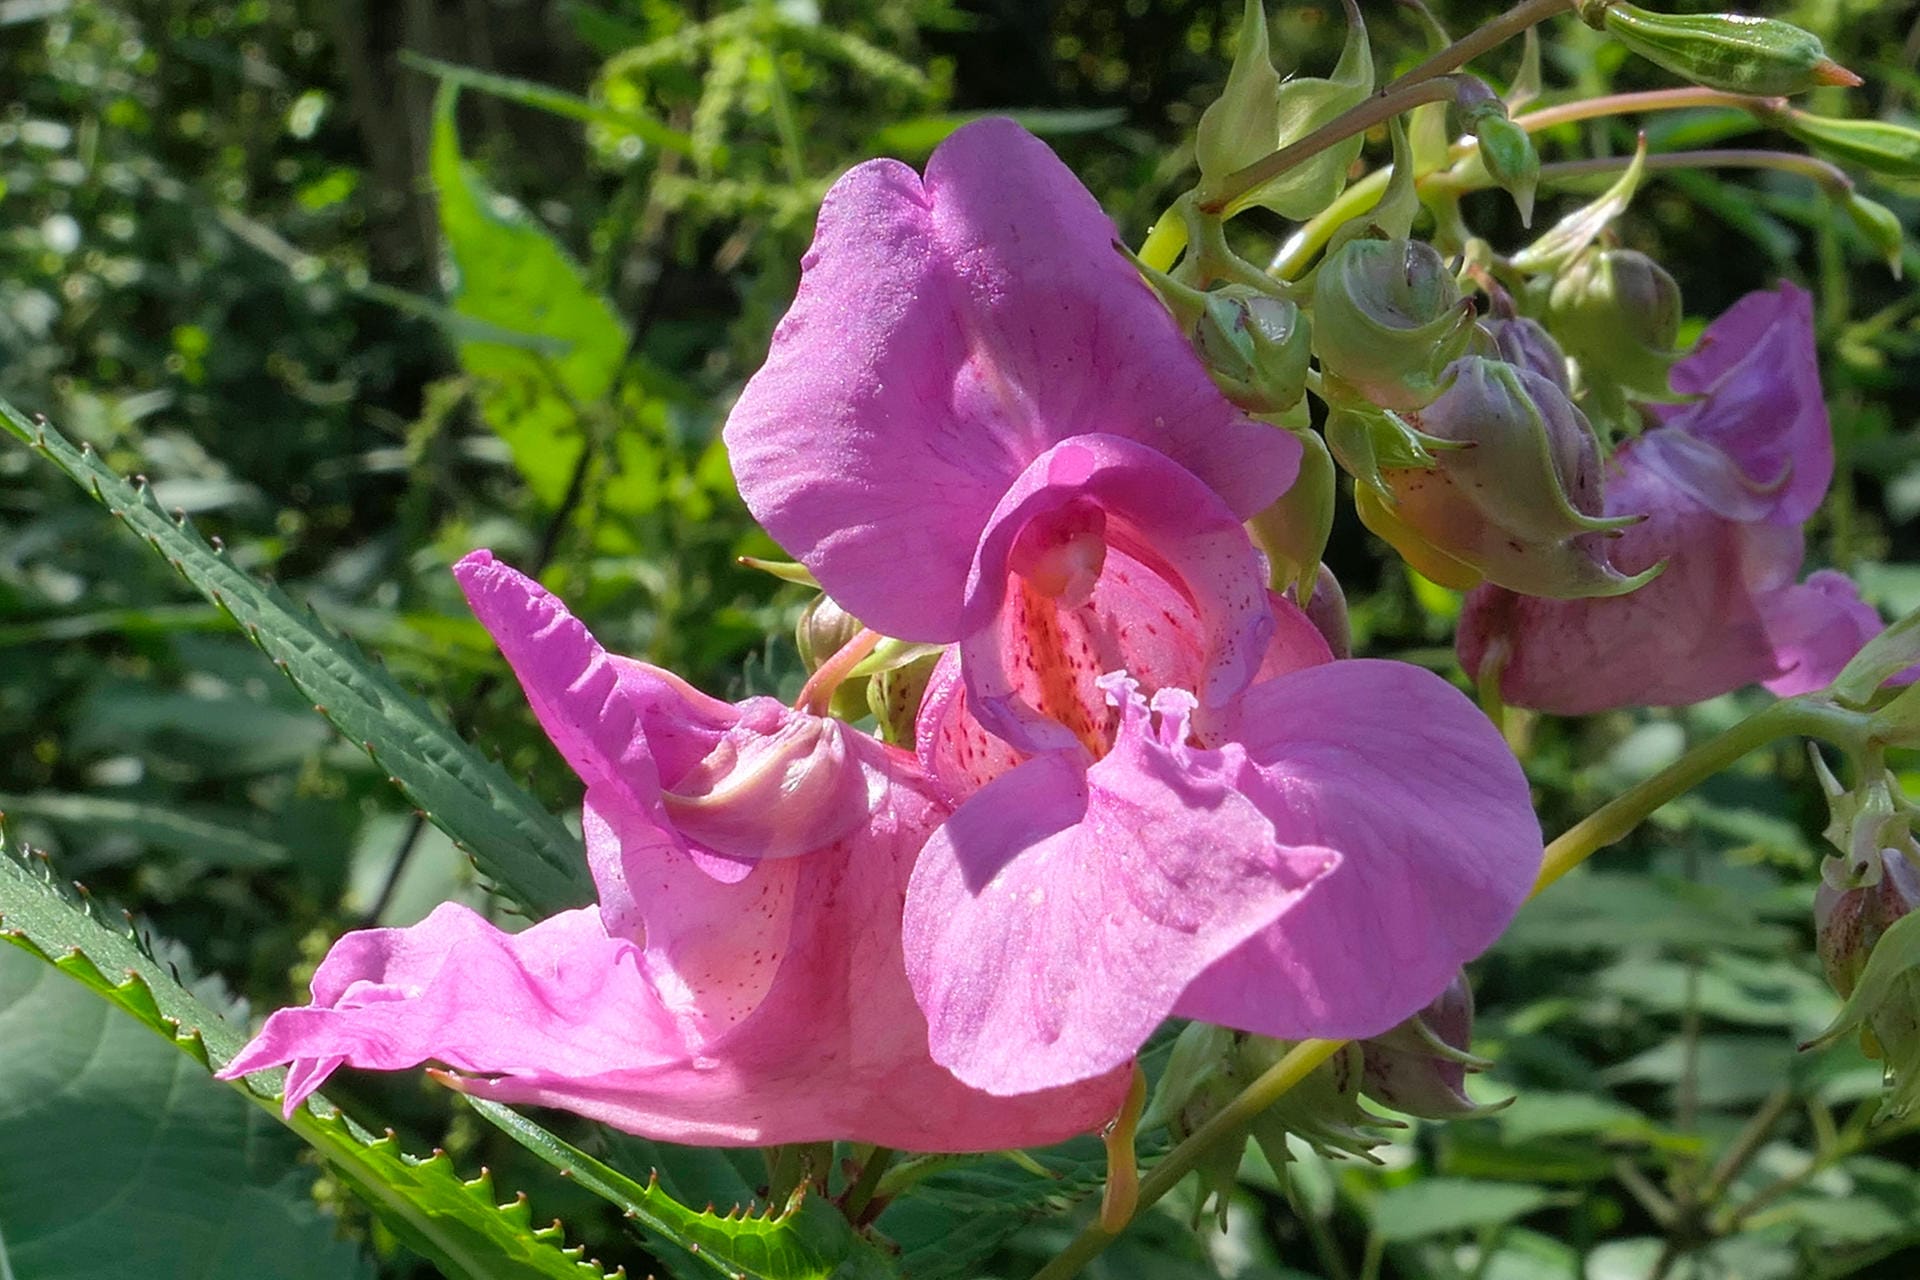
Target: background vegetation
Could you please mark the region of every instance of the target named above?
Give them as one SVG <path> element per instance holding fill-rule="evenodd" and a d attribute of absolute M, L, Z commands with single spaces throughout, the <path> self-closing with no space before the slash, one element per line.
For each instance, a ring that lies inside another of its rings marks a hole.
<path fill-rule="evenodd" d="M 880 153 L 917 161 L 970 114 L 1013 111 L 1049 138 L 1134 239 L 1189 178 L 1191 128 L 1221 81 L 1239 5 L 1209 0 L 792 0 L 734 5 L 635 0 L 0 0 L 0 394 L 56 420 L 339 629 L 354 636 L 564 814 L 579 798 L 446 571 L 475 545 L 541 573 L 614 648 L 674 667 L 716 693 L 793 691 L 801 670 L 789 635 L 803 593 L 735 566 L 736 555 L 773 552 L 735 498 L 716 432 L 791 294 L 819 195 L 845 166 Z M 1920 1269 L 1920 1147 L 1909 1121 L 1870 1126 L 1880 1075 L 1856 1052 L 1794 1053 L 1837 1007 L 1811 959 L 1810 897 L 1824 815 L 1804 759 L 1785 748 L 1713 783 L 1529 909 L 1477 972 L 1485 1098 L 1518 1097 L 1493 1117 L 1400 1130 L 1375 1167 L 1302 1155 L 1285 1177 L 1250 1155 L 1224 1231 L 1186 1232 L 1191 1199 L 1160 1207 L 1089 1275 L 1367 1278 L 1910 1277 Z M 0 448 L 0 811 L 69 878 L 137 911 L 141 931 L 209 997 L 262 1010 L 297 1000 L 329 940 L 354 926 L 411 923 L 448 896 L 502 911 L 458 852 L 214 610 L 29 451 Z M 276 1126 L 51 970 L 0 948 L 0 1277 L 431 1275 Z M 1850 247 L 1823 195 L 1790 176 L 1659 177 L 1623 225 L 1674 271 L 1696 320 L 1783 274 L 1815 289 L 1842 475 L 1814 538 L 1817 559 L 1849 569 L 1889 615 L 1920 606 L 1913 517 L 1920 509 L 1920 299 Z M 885 1223 L 929 1276 L 1027 1275 L 1068 1238 L 1066 1222 L 1028 1219 L 1086 1197 L 1096 1173 L 1069 1152 L 1044 1181 L 1000 1159 L 951 1175 L 936 1206 Z M 603 1261 L 646 1274 L 650 1246 L 422 1078 L 342 1075 L 333 1093 L 395 1123 L 408 1150 L 443 1148 L 469 1177 L 484 1164 Z M 1528 761 L 1550 833 L 1755 703 L 1753 694 L 1691 709 L 1534 724 Z M 1342 524 L 1333 548 L 1365 650 L 1451 669 L 1452 595 L 1417 582 L 1358 528 Z M 1907 4 L 1802 0 L 1781 10 L 1869 79 L 1855 106 L 1912 121 L 1920 31 Z M 576 1140 L 695 1202 L 747 1199 L 766 1178 L 758 1161 L 679 1151 L 571 1125 Z M 1658 75 L 1567 20 L 1547 28 L 1548 86 L 1650 86 Z M 1301 2 L 1277 10 L 1278 43 L 1310 72 L 1329 65 L 1340 38 L 1339 9 Z M 1417 14 L 1370 4 L 1376 51 L 1409 63 L 1427 46 Z M 1559 149 L 1624 151 L 1628 134 L 1608 124 L 1562 130 Z M 1655 148 L 1712 142 L 1713 117 L 1658 120 Z M 1464 29 L 1493 6 L 1448 0 L 1439 19 Z M 1490 195 L 1479 225 L 1520 233 Z M 1875 189 L 1911 219 L 1906 193 Z"/>

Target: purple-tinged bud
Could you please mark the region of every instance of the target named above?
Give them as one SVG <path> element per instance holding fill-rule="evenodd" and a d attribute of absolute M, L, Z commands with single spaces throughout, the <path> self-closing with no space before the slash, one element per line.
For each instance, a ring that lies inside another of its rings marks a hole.
<path fill-rule="evenodd" d="M 1675 349 L 1683 314 L 1681 294 L 1671 275 L 1645 254 L 1625 249 L 1592 249 L 1576 258 L 1553 282 L 1548 293 L 1548 320 L 1561 344 L 1580 369 L 1583 382 L 1612 382 L 1639 399 L 1673 401 L 1668 381 L 1671 368 L 1685 353 Z"/>
<path fill-rule="evenodd" d="M 1336 250 L 1321 267 L 1314 284 L 1312 347 L 1321 362 L 1330 398 L 1358 400 L 1384 410 L 1418 409 L 1435 397 L 1439 375 L 1465 348 L 1472 334 L 1472 303 L 1463 301 L 1455 278 L 1438 252 L 1425 242 L 1405 239 L 1356 239 Z"/>
<path fill-rule="evenodd" d="M 1495 1109 L 1474 1103 L 1465 1093 L 1465 1076 L 1491 1064 L 1471 1054 L 1474 1003 L 1470 984 L 1461 972 L 1431 1004 L 1404 1023 L 1382 1035 L 1360 1042 L 1365 1064 L 1363 1090 L 1369 1099 L 1408 1115 L 1438 1120 L 1483 1114 Z"/>
<path fill-rule="evenodd" d="M 1812 754 L 1815 771 L 1829 799 L 1831 818 L 1823 834 L 1840 852 L 1822 863 L 1822 882 L 1815 895 L 1816 948 L 1831 984 L 1846 1001 L 1834 1022 L 1810 1044 L 1826 1046 L 1855 1031 L 1867 1056 L 1883 1061 L 1895 1091 L 1884 1109 L 1902 1114 L 1920 1100 L 1920 916 L 1914 912 L 1920 901 L 1920 849 L 1911 830 L 1917 813 L 1885 771 L 1849 789 L 1840 786 L 1816 749 Z"/>
<path fill-rule="evenodd" d="M 1596 441 L 1583 415 L 1548 378 L 1500 361 L 1468 356 L 1448 368 L 1439 397 L 1407 420 L 1427 437 L 1456 447 L 1433 451 L 1431 466 L 1382 469 L 1386 495 L 1369 486 L 1356 485 L 1356 508 L 1367 526 L 1394 546 L 1416 570 L 1442 585 L 1464 590 L 1484 580 L 1526 595 L 1574 598 L 1623 594 L 1649 579 L 1655 570 L 1628 578 L 1614 569 L 1606 557 L 1605 534 L 1635 522 L 1638 517 L 1603 518 L 1602 474 Z"/>
<path fill-rule="evenodd" d="M 1876 874 L 1855 886 L 1838 888 L 1824 879 L 1815 892 L 1816 949 L 1832 987 L 1843 998 L 1852 994 L 1872 951 L 1889 927 L 1920 904 L 1920 874 L 1896 848 L 1876 851 Z"/>
<path fill-rule="evenodd" d="M 1531 318 L 1516 316 L 1486 321 L 1482 324 L 1493 336 L 1494 348 L 1500 359 L 1546 378 L 1564 393 L 1571 394 L 1566 357 L 1562 349 L 1545 327 Z"/>
<path fill-rule="evenodd" d="M 1352 656 L 1352 637 L 1350 616 L 1344 590 L 1332 572 L 1323 562 L 1319 567 L 1313 590 L 1302 607 L 1309 620 L 1320 633 L 1336 660 Z"/>
<path fill-rule="evenodd" d="M 1242 285 L 1229 285 L 1206 294 L 1206 301 L 1194 329 L 1193 342 L 1216 385 L 1236 405 L 1257 413 L 1279 413 L 1298 403 L 1304 395 L 1311 357 L 1310 324 L 1296 304 Z"/>

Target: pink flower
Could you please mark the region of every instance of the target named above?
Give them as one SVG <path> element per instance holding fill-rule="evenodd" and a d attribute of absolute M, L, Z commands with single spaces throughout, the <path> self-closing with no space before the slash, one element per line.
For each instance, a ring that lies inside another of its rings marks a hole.
<path fill-rule="evenodd" d="M 289 1112 L 341 1064 L 392 1071 L 434 1061 L 453 1069 L 447 1083 L 481 1097 L 566 1108 L 657 1139 L 732 1145 L 848 1139 L 916 1150 L 983 1150 L 1048 1143 L 1100 1126 L 1118 1107 L 1125 1081 L 1116 1077 L 1017 1099 L 997 1099 L 964 1087 L 927 1055 L 927 1029 L 903 973 L 899 926 L 906 883 L 920 844 L 946 814 L 912 757 L 842 725 L 756 698 L 735 706 L 702 696 L 666 672 L 606 653 L 552 595 L 480 551 L 456 568 L 475 611 L 496 638 L 548 734 L 587 785 L 585 832 L 600 902 L 510 934 L 451 903 L 410 929 L 376 929 L 343 937 L 316 972 L 310 1006 L 278 1012 L 221 1074 L 226 1079 L 285 1062 Z"/>
<path fill-rule="evenodd" d="M 1469 593 L 1457 637 L 1461 661 L 1470 673 L 1503 648 L 1502 695 L 1513 704 L 1570 716 L 1635 705 L 1686 705 L 1757 682 L 1783 696 L 1823 687 L 1883 624 L 1846 577 L 1828 570 L 1798 581 L 1804 553 L 1803 524 L 1819 507 L 1833 476 L 1832 438 L 1818 375 L 1809 296 L 1789 283 L 1774 291 L 1749 294 L 1709 326 L 1694 352 L 1673 368 L 1673 388 L 1701 399 L 1661 413 L 1661 421 L 1614 454 L 1606 481 L 1607 514 L 1648 513 L 1646 521 L 1624 529 L 1612 545 L 1611 562 L 1628 575 L 1665 560 L 1665 572 L 1627 596 L 1551 601 L 1484 586 Z"/>
<path fill-rule="evenodd" d="M 1424 1006 L 1505 924 L 1532 883 L 1542 850 L 1523 775 L 1497 734 L 1463 697 L 1432 674 L 1386 662 L 1333 662 L 1311 622 L 1267 593 L 1265 565 L 1240 523 L 1292 483 L 1299 447 L 1284 433 L 1248 420 L 1217 393 L 1166 312 L 1111 247 L 1113 227 L 1047 148 L 1005 120 L 964 128 L 934 155 L 924 182 L 890 161 L 856 168 L 828 197 L 795 305 L 726 429 L 743 497 L 772 534 L 811 568 L 829 594 L 880 632 L 957 645 L 934 676 L 919 722 L 919 753 L 941 797 L 960 806 L 927 841 L 909 887 L 904 929 L 907 970 L 930 1024 L 932 1056 L 971 1086 L 1009 1096 L 1102 1077 L 1127 1063 L 1161 1019 L 1176 1013 L 1278 1037 L 1382 1032 Z"/>

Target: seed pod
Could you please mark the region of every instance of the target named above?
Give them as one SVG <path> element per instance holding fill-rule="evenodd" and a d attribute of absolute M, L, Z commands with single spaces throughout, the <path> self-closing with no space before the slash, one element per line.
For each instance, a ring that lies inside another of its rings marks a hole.
<path fill-rule="evenodd" d="M 1828 56 L 1818 36 L 1783 21 L 1732 14 L 1669 15 L 1651 12 L 1620 0 L 1580 0 L 1579 13 L 1587 24 L 1608 34 L 1635 53 L 1696 84 L 1728 92 L 1762 96 L 1787 96 L 1822 86 L 1858 86 L 1862 80 Z"/>
<path fill-rule="evenodd" d="M 1207 294 L 1205 304 L 1194 327 L 1193 342 L 1216 385 L 1234 403 L 1255 413 L 1280 413 L 1300 402 L 1305 393 L 1311 354 L 1310 325 L 1298 305 L 1242 285 L 1229 285 Z"/>

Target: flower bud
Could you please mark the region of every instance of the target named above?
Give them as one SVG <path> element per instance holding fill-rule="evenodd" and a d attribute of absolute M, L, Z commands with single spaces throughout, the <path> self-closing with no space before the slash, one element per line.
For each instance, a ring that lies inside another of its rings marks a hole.
<path fill-rule="evenodd" d="M 930 677 L 940 657 L 937 652 L 922 655 L 905 664 L 885 669 L 875 674 L 867 684 L 866 695 L 868 707 L 877 721 L 882 740 L 893 745 L 913 746 L 915 738 L 915 724 Z"/>
<path fill-rule="evenodd" d="M 1642 399 L 1672 400 L 1668 380 L 1671 367 L 1685 354 L 1675 349 L 1683 314 L 1680 292 L 1671 275 L 1645 254 L 1626 249 L 1592 249 L 1577 258 L 1553 281 L 1548 296 L 1548 316 L 1554 332 L 1588 383 L 1609 382 Z"/>
<path fill-rule="evenodd" d="M 1570 393 L 1566 356 L 1561 347 L 1545 327 L 1530 318 L 1514 316 L 1483 322 L 1483 327 L 1492 335 L 1494 351 L 1499 359 L 1545 378 L 1562 391 Z"/>
<path fill-rule="evenodd" d="M 1900 279 L 1903 274 L 1904 229 L 1898 216 L 1885 206 L 1849 189 L 1843 199 L 1843 206 L 1851 222 L 1869 244 L 1881 253 L 1895 279 Z"/>
<path fill-rule="evenodd" d="M 1329 381 L 1330 395 L 1346 389 L 1353 397 L 1382 409 L 1402 410 L 1420 407 L 1435 397 L 1437 376 L 1465 347 L 1472 333 L 1472 303 L 1463 301 L 1453 275 L 1435 249 L 1419 240 L 1355 239 L 1334 252 L 1321 267 L 1315 281 L 1312 346 Z"/>
<path fill-rule="evenodd" d="M 810 675 L 862 631 L 863 624 L 823 593 L 804 609 L 796 626 L 795 637 L 801 660 Z M 848 681 L 838 688 L 829 709 L 834 717 L 851 721 L 858 719 L 865 713 L 865 694 L 857 684 Z"/>
<path fill-rule="evenodd" d="M 1483 1070 L 1489 1063 L 1471 1054 L 1474 1002 L 1470 984 L 1461 972 L 1431 1004 L 1404 1023 L 1381 1035 L 1361 1042 L 1364 1059 L 1363 1091 L 1368 1098 L 1408 1115 L 1440 1120 L 1483 1114 L 1493 1109 L 1474 1103 L 1465 1093 L 1464 1083 L 1467 1072 Z"/>
<path fill-rule="evenodd" d="M 1850 887 L 1836 887 L 1823 878 L 1815 897 L 1816 949 L 1831 985 L 1842 998 L 1852 995 L 1873 949 L 1890 926 L 1920 904 L 1920 874 L 1897 848 L 1874 851 L 1873 872 Z"/>
<path fill-rule="evenodd" d="M 1327 644 L 1334 658 L 1343 659 L 1352 657 L 1352 634 L 1350 617 L 1344 591 L 1332 571 L 1322 562 L 1312 592 L 1303 605 L 1303 611 Z"/>
<path fill-rule="evenodd" d="M 1335 467 L 1324 440 L 1310 428 L 1295 433 L 1302 446 L 1300 466 L 1294 483 L 1274 503 L 1248 520 L 1248 529 L 1270 563 L 1270 586 L 1277 591 L 1291 588 L 1304 596 L 1313 590 L 1322 555 L 1330 537 L 1336 503 Z"/>
<path fill-rule="evenodd" d="M 1655 13 L 1618 0 L 1579 0 L 1579 13 L 1588 25 L 1604 31 L 1633 52 L 1698 85 L 1738 94 L 1773 96 L 1797 94 L 1821 86 L 1858 86 L 1862 79 L 1830 58 L 1818 36 L 1782 21 L 1733 14 L 1674 15 Z"/>
<path fill-rule="evenodd" d="M 1524 225 L 1529 225 L 1541 166 L 1529 132 L 1510 121 L 1507 104 L 1476 78 L 1467 77 L 1462 80 L 1455 104 L 1459 132 L 1471 133 L 1479 142 L 1478 157 L 1490 178 L 1513 197 Z"/>
<path fill-rule="evenodd" d="M 1296 303 L 1276 298 L 1244 285 L 1228 285 L 1206 295 L 1206 302 L 1194 329 L 1193 342 L 1214 381 L 1231 402 L 1256 413 L 1279 413 L 1299 402 L 1304 395 L 1311 354 L 1310 325 Z"/>
<path fill-rule="evenodd" d="M 1654 571 L 1628 578 L 1612 568 L 1604 551 L 1603 534 L 1634 522 L 1638 517 L 1604 518 L 1598 446 L 1583 415 L 1549 379 L 1503 362 L 1469 356 L 1448 367 L 1440 396 L 1410 419 L 1427 437 L 1459 446 L 1436 453 L 1429 467 L 1382 468 L 1386 493 L 1356 485 L 1356 507 L 1364 523 L 1398 550 L 1416 570 L 1442 585 L 1462 590 L 1484 580 L 1527 595 L 1568 598 L 1622 594 L 1649 579 Z"/>
<path fill-rule="evenodd" d="M 1387 1123 L 1360 1105 L 1363 1060 L 1360 1045 L 1346 1044 L 1247 1126 L 1238 1140 L 1215 1143 L 1200 1163 L 1201 1193 L 1196 1202 L 1195 1226 L 1212 1198 L 1223 1223 L 1227 1199 L 1234 1185 L 1247 1138 L 1257 1141 L 1273 1167 L 1278 1171 L 1291 1159 L 1286 1139 L 1291 1132 L 1322 1154 L 1349 1154 L 1372 1160 L 1371 1150 L 1384 1140 L 1367 1127 Z M 1288 1043 L 1195 1022 L 1184 1028 L 1176 1039 L 1152 1101 L 1140 1125 L 1143 1131 L 1165 1124 L 1176 1142 L 1190 1136 L 1293 1047 Z"/>
<path fill-rule="evenodd" d="M 1884 177 L 1900 179 L 1920 179 L 1920 129 L 1884 120 L 1825 117 L 1794 108 L 1766 116 L 1768 122 L 1823 154 Z"/>

